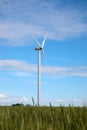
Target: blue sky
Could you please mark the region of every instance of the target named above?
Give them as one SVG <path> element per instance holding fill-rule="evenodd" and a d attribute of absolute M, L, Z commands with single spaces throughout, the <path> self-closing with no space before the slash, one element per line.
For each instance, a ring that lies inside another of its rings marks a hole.
<path fill-rule="evenodd" d="M 44 49 L 46 57 L 46 64 L 44 58 L 41 53 L 41 84 L 40 93 L 41 91 L 40 100 L 40 104 L 45 105 L 49 104 L 50 101 L 54 105 L 59 105 L 61 104 L 66 105 L 70 103 L 76 105 L 82 105 L 87 104 L 87 45 L 87 1 L 83 0 L 76 0 L 78 1 L 73 0 L 69 1 L 69 0 L 64 1 L 64 0 L 32 0 L 0 0 L 0 105 L 8 105 L 14 103 L 21 102 L 26 103 L 32 103 L 32 96 L 37 103 L 37 53 L 34 49 L 37 45 L 32 37 L 32 36 L 36 36 L 40 43 L 43 39 L 46 33 L 48 33 L 46 43 Z"/>

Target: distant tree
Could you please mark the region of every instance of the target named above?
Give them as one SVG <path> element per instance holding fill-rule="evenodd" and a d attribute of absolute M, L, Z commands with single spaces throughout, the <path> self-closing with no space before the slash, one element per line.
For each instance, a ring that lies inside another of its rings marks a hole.
<path fill-rule="evenodd" d="M 12 104 L 12 106 L 24 106 L 24 104 L 20 103 L 15 103 L 17 104 Z"/>
<path fill-rule="evenodd" d="M 32 106 L 30 104 L 26 104 L 26 106 Z"/>

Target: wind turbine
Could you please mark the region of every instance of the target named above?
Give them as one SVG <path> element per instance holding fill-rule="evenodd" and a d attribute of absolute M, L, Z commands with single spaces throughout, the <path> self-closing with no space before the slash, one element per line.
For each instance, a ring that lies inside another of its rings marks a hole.
<path fill-rule="evenodd" d="M 45 57 L 44 51 L 44 47 L 47 36 L 47 34 L 46 34 L 41 44 L 40 43 L 37 39 L 36 37 L 33 37 L 36 42 L 38 46 L 38 47 L 34 49 L 37 51 L 38 51 L 38 64 L 37 69 L 38 71 L 37 74 L 38 72 L 37 77 L 38 77 L 37 80 L 37 104 L 39 107 L 40 101 L 40 54 L 41 50 L 42 52 Z"/>

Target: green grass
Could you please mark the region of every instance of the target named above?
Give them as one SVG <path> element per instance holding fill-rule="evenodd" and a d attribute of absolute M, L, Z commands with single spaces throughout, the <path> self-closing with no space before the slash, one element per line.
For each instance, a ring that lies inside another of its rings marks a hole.
<path fill-rule="evenodd" d="M 57 107 L 49 107 L 25 106 L 10 106 L 6 107 L 0 107 L 0 130 L 87 130 L 87 107 L 61 107 L 63 106 Z"/>

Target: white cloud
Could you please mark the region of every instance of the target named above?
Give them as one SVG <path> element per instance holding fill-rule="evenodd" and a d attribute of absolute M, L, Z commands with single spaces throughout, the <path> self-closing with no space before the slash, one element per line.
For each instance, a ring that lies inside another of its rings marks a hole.
<path fill-rule="evenodd" d="M 31 76 L 28 74 L 35 73 L 37 72 L 37 66 L 33 64 L 30 64 L 24 61 L 16 60 L 0 60 L 0 68 L 1 72 L 3 70 L 7 70 L 12 71 L 11 74 L 13 74 L 17 76 Z M 54 75 L 59 76 L 76 76 L 87 77 L 87 66 L 72 67 L 68 67 L 54 66 L 42 66 L 41 68 L 41 72 L 44 74 L 48 74 L 52 76 Z"/>
<path fill-rule="evenodd" d="M 22 102 L 29 103 L 29 99 L 26 97 L 22 97 Z"/>
<path fill-rule="evenodd" d="M 65 102 L 70 103 L 82 103 L 86 100 L 82 99 L 57 99 L 56 102 L 61 103 L 67 103 Z"/>
<path fill-rule="evenodd" d="M 40 28 L 33 25 L 23 23 L 19 22 L 17 23 L 0 23 L 0 38 L 7 40 L 6 41 L 5 43 L 5 40 L 3 44 L 7 44 L 6 43 L 9 45 L 14 46 L 12 45 L 18 46 L 16 45 L 20 46 L 18 45 L 23 45 L 27 44 L 27 40 L 28 40 L 28 44 L 31 44 L 32 39 L 33 40 L 32 36 L 36 34 L 40 34 L 41 33 L 41 29 L 38 29 Z"/>
<path fill-rule="evenodd" d="M 87 105 L 87 100 L 85 99 L 56 99 L 58 100 L 54 101 L 60 105 L 68 105 L 71 104 L 69 105 L 80 106 Z"/>
<path fill-rule="evenodd" d="M 19 39 L 23 37 L 26 38 L 26 37 L 31 35 L 32 37 L 33 34 L 37 34 L 40 33 L 41 30 L 40 30 L 38 26 L 35 26 L 31 24 L 27 24 L 20 22 L 15 22 L 11 23 L 7 22 L 3 22 L 5 23 L 0 23 L 0 37 L 3 38 L 16 39 L 14 38 Z M 37 31 L 38 29 L 38 33 Z"/>
<path fill-rule="evenodd" d="M 85 99 L 77 99 L 79 98 L 75 99 L 67 99 L 57 98 L 59 99 L 51 100 L 41 100 L 40 104 L 41 103 L 43 105 L 48 105 L 48 107 L 51 102 L 51 105 L 56 106 L 61 106 L 59 105 L 66 106 L 72 105 L 77 106 L 82 106 L 87 105 L 87 100 Z"/>
<path fill-rule="evenodd" d="M 87 100 L 85 99 L 64 99 L 60 98 L 53 100 L 54 99 L 50 100 L 52 99 L 48 100 L 41 100 L 40 103 L 42 105 L 49 105 L 50 101 L 53 106 L 57 105 L 55 106 L 62 105 L 69 105 L 70 104 L 76 106 L 81 105 L 79 106 L 87 105 Z M 16 97 L 12 96 L 8 96 L 2 93 L 0 93 L 0 105 L 10 105 L 18 103 L 28 104 L 32 104 L 32 103 L 31 99 L 27 98 L 26 96 L 20 97 L 14 96 Z"/>
<path fill-rule="evenodd" d="M 28 98 L 26 96 L 22 97 L 11 97 L 4 94 L 0 94 L 0 105 L 10 105 L 18 103 L 22 103 L 25 104 L 30 103 Z"/>
<path fill-rule="evenodd" d="M 2 99 L 3 98 L 4 99 L 8 97 L 4 94 L 0 93 L 0 99 Z"/>
<path fill-rule="evenodd" d="M 65 102 L 64 99 L 57 99 L 56 102 L 59 103 L 64 103 Z"/>
<path fill-rule="evenodd" d="M 0 60 L 0 70 L 12 70 L 21 71 L 19 70 L 23 71 L 27 71 L 36 72 L 36 66 L 31 64 L 29 64 L 23 61 L 15 60 Z"/>
<path fill-rule="evenodd" d="M 12 75 L 24 77 L 29 77 L 30 76 L 31 78 L 31 74 L 27 72 L 22 72 L 18 71 L 18 72 L 11 73 Z"/>
<path fill-rule="evenodd" d="M 56 1 L 50 1 L 52 2 L 46 1 L 35 0 L 31 1 L 32 0 L 24 1 L 14 1 L 14 2 L 10 0 L 6 1 L 1 0 L 0 3 L 1 6 L 0 11 L 2 15 L 1 14 L 0 27 L 0 38 L 7 40 L 9 42 L 5 42 L 5 44 L 14 45 L 21 45 L 26 44 L 26 41 L 29 40 L 31 44 L 32 35 L 43 36 L 45 32 L 48 32 L 48 39 L 61 40 L 68 39 L 72 37 L 77 37 L 84 34 L 85 35 L 87 35 L 87 23 L 85 22 L 87 18 L 87 14 L 86 16 L 87 11 L 78 10 L 77 8 L 69 4 L 70 5 L 64 6 L 61 2 L 60 0 Z M 86 5 L 87 3 L 85 3 L 85 7 Z"/>

